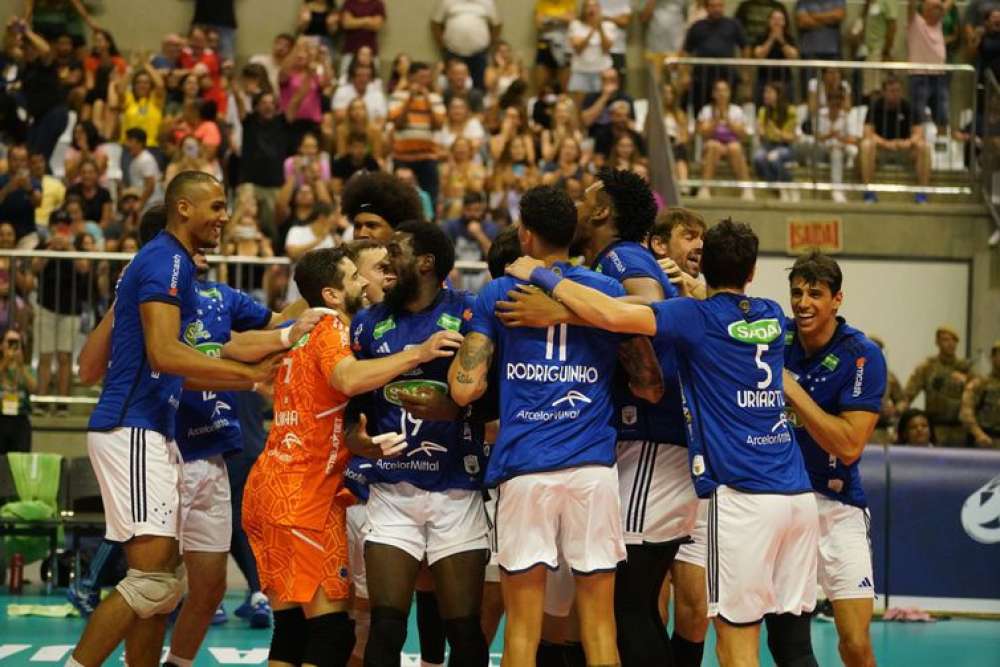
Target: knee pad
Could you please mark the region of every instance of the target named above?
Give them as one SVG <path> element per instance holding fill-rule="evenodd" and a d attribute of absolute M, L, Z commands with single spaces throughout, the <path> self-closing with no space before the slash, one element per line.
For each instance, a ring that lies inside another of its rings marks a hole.
<path fill-rule="evenodd" d="M 488 646 L 482 631 L 479 615 L 474 615 L 455 619 L 448 619 L 444 621 L 446 636 L 451 646 L 451 658 L 448 664 L 462 667 L 487 667 L 489 663 L 489 653 Z"/>
<path fill-rule="evenodd" d="M 371 623 L 368 643 L 366 647 L 364 661 L 365 667 L 397 667 L 400 663 L 400 655 L 407 635 L 407 613 L 391 607 L 376 607 L 371 610 Z"/>
<path fill-rule="evenodd" d="M 274 626 L 269 654 L 269 661 L 282 662 L 298 665 L 302 663 L 305 649 L 309 635 L 305 617 L 300 607 L 292 608 L 273 612 Z"/>
<path fill-rule="evenodd" d="M 346 612 L 336 612 L 315 617 L 306 620 L 308 635 L 301 662 L 321 667 L 346 667 L 352 653 L 355 641 L 355 625 Z"/>
<path fill-rule="evenodd" d="M 780 614 L 767 618 L 768 638 L 768 645 L 777 667 L 817 667 L 817 663 L 811 647 L 811 617 L 807 614 L 797 616 L 792 614 Z"/>
<path fill-rule="evenodd" d="M 139 618 L 147 619 L 160 614 L 168 614 L 175 609 L 183 593 L 182 585 L 175 573 L 161 572 L 148 572 L 130 568 L 125 578 L 116 586 L 117 590 Z"/>

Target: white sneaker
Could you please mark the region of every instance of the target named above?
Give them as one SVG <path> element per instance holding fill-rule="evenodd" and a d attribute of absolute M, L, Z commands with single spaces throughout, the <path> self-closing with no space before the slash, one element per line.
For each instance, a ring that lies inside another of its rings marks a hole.
<path fill-rule="evenodd" d="M 707 200 L 711 199 L 711 193 L 708 187 L 701 186 L 698 190 L 697 195 L 697 199 L 703 200 Z"/>
<path fill-rule="evenodd" d="M 790 189 L 788 192 L 789 202 L 794 203 L 799 203 L 801 199 L 801 194 L 799 190 L 795 189 Z"/>
<path fill-rule="evenodd" d="M 1000 242 L 1000 229 L 996 229 L 990 237 L 988 243 L 990 247 L 996 247 Z"/>
<path fill-rule="evenodd" d="M 740 198 L 744 201 L 755 201 L 755 197 L 754 193 L 752 189 L 743 189 Z"/>
<path fill-rule="evenodd" d="M 778 198 L 780 202 L 786 202 L 790 201 L 789 191 L 781 187 L 778 191 Z"/>
<path fill-rule="evenodd" d="M 844 192 L 839 190 L 834 190 L 831 194 L 832 201 L 839 204 L 847 203 L 847 198 Z"/>

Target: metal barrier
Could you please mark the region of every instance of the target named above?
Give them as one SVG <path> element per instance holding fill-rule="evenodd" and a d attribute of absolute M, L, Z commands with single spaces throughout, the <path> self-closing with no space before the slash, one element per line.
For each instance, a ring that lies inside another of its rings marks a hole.
<path fill-rule="evenodd" d="M 970 65 L 935 65 L 901 62 L 874 63 L 819 60 L 793 60 L 679 57 L 668 56 L 663 59 L 662 76 L 682 93 L 691 137 L 691 161 L 702 164 L 702 178 L 680 181 L 681 186 L 756 189 L 778 188 L 788 191 L 834 192 L 837 196 L 856 191 L 970 196 L 978 184 L 976 160 L 967 155 L 965 137 L 976 135 L 979 120 L 976 70 Z M 789 120 L 780 109 L 763 112 L 764 88 L 776 82 L 795 116 L 793 140 L 768 138 L 757 117 L 760 113 L 771 128 Z M 735 116 L 743 115 L 747 136 L 733 131 L 721 104 L 712 104 L 718 81 L 728 82 Z M 902 97 L 911 108 L 910 119 L 900 112 L 901 106 L 890 99 L 894 93 L 881 88 L 891 77 L 901 84 Z M 909 141 L 909 146 L 882 147 L 865 132 L 869 124 L 885 139 Z M 728 161 L 735 178 L 714 178 L 715 166 Z M 743 151 L 725 150 L 737 141 Z M 853 179 L 847 175 L 863 171 Z"/>
<path fill-rule="evenodd" d="M 1000 229 L 1000 87 L 992 70 L 988 70 L 984 79 L 983 103 L 976 126 L 980 134 L 970 133 L 970 145 L 975 147 L 974 154 L 978 156 L 978 165 L 983 199 L 998 229 Z"/>

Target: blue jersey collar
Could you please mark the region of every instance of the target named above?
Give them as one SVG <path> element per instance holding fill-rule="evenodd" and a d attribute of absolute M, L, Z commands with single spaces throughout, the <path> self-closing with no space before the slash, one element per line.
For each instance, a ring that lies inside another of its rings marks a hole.
<path fill-rule="evenodd" d="M 844 339 L 853 334 L 853 329 L 847 325 L 845 318 L 836 315 L 837 326 L 829 341 L 819 350 L 813 354 L 808 356 L 805 355 L 805 350 L 801 343 L 795 323 L 794 318 L 789 318 L 787 330 L 794 334 L 793 345 L 799 349 L 803 355 L 803 362 L 808 362 L 826 355 Z"/>

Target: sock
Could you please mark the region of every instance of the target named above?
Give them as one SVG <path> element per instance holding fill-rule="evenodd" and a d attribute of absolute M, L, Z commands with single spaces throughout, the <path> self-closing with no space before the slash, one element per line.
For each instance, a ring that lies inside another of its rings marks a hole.
<path fill-rule="evenodd" d="M 676 667 L 700 667 L 702 661 L 704 650 L 704 642 L 692 642 L 682 637 L 675 631 L 671 639 L 672 650 Z"/>
<path fill-rule="evenodd" d="M 85 667 L 74 658 L 72 654 L 71 654 L 65 663 L 64 667 Z"/>
<path fill-rule="evenodd" d="M 251 606 L 255 605 L 261 602 L 265 603 L 269 603 L 268 597 L 260 591 L 257 591 L 252 593 L 249 599 Z"/>
<path fill-rule="evenodd" d="M 177 656 L 170 651 L 165 661 L 164 665 L 172 665 L 175 667 L 193 667 L 193 659 L 185 659 Z"/>
<path fill-rule="evenodd" d="M 586 667 L 587 664 L 583 644 L 579 642 L 569 642 L 563 646 L 563 656 L 567 667 Z"/>

